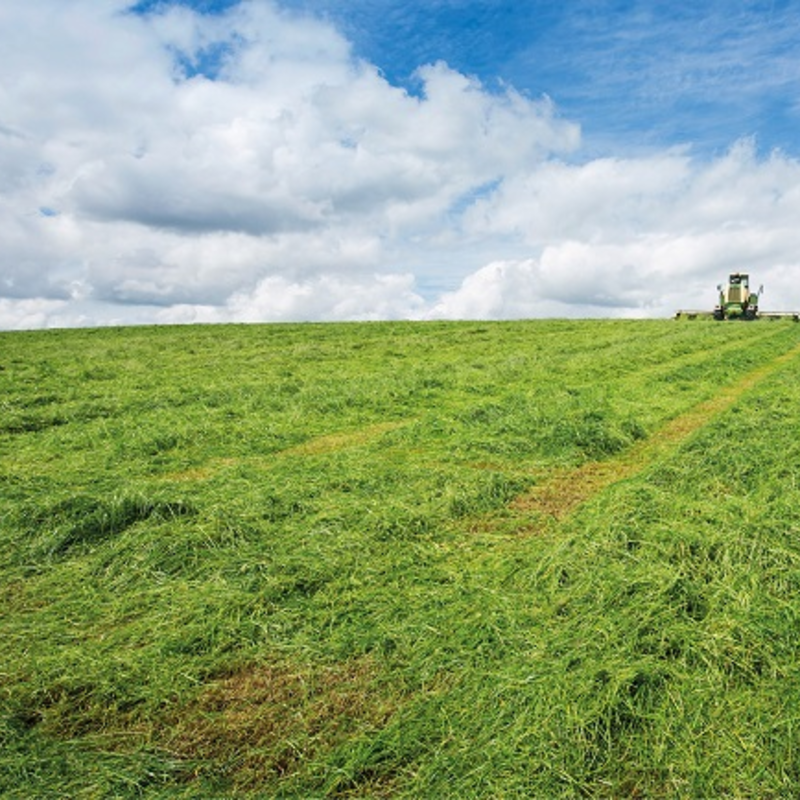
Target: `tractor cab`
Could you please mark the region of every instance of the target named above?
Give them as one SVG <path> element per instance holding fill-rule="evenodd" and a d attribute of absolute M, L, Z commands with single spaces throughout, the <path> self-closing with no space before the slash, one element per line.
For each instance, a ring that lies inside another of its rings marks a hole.
<path fill-rule="evenodd" d="M 727 286 L 720 285 L 717 287 L 719 292 L 719 301 L 714 313 L 715 319 L 755 319 L 758 309 L 758 294 L 749 292 L 749 274 L 739 272 L 730 274 Z"/>

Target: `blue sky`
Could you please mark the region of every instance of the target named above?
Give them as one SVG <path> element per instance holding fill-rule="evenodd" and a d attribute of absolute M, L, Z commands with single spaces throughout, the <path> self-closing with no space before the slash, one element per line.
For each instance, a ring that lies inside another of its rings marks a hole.
<path fill-rule="evenodd" d="M 501 0 L 140 0 L 7 0 L 0 9 L 0 262 L 0 328 L 152 322 L 555 316 L 666 316 L 679 305 L 713 305 L 714 287 L 729 270 L 749 269 L 775 308 L 799 308 L 800 235 L 796 221 L 800 213 L 800 0 L 505 2 Z"/>
<path fill-rule="evenodd" d="M 534 96 L 544 93 L 552 96 L 565 116 L 580 120 L 589 147 L 596 153 L 687 144 L 704 155 L 728 149 L 732 137 L 752 136 L 763 151 L 777 148 L 797 153 L 798 145 L 800 70 L 800 5 L 792 0 L 706 0 L 702 3 L 604 0 L 510 2 L 501 0 L 284 0 L 282 7 L 330 20 L 352 43 L 355 54 L 378 66 L 390 81 L 413 92 L 419 88 L 413 74 L 420 65 L 442 60 L 455 69 L 477 77 L 490 89 L 502 81 Z M 184 3 L 208 13 L 220 13 L 235 3 L 229 0 Z"/>
<path fill-rule="evenodd" d="M 566 116 L 580 120 L 590 147 L 598 151 L 688 144 L 705 153 L 729 147 L 731 135 L 755 136 L 761 147 L 796 149 L 797 102 L 790 94 L 798 89 L 797 49 L 800 17 L 796 3 L 705 0 L 701 2 L 621 2 L 617 1 L 531 2 L 526 3 L 450 1 L 425 3 L 318 0 L 296 0 L 295 7 L 322 10 L 346 30 L 358 52 L 381 66 L 391 80 L 407 85 L 416 65 L 441 58 L 460 71 L 476 75 L 489 86 L 500 79 L 534 95 L 548 93 Z"/>

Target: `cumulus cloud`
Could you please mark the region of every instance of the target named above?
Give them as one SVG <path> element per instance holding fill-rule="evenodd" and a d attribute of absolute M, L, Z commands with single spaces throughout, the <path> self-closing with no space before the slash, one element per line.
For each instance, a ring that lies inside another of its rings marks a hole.
<path fill-rule="evenodd" d="M 799 263 L 800 232 L 794 221 L 800 211 L 800 163 L 779 153 L 759 160 L 753 141 L 741 140 L 725 155 L 705 165 L 695 165 L 685 153 L 673 152 L 633 159 L 600 159 L 581 165 L 548 162 L 504 182 L 495 193 L 476 202 L 464 215 L 464 234 L 475 239 L 510 237 L 526 243 L 538 257 L 494 262 L 468 276 L 457 289 L 441 297 L 432 312 L 447 317 L 511 318 L 525 316 L 663 316 L 688 303 L 700 308 L 711 308 L 715 300 L 715 285 L 733 270 L 749 271 L 768 286 L 767 304 L 779 311 L 800 308 L 800 292 L 790 276 Z"/>
<path fill-rule="evenodd" d="M 286 12 L 273 2 L 242 2 L 221 15 L 206 15 L 166 3 L 145 14 L 133 13 L 123 0 L 12 0 L 0 9 L 0 240 L 0 328 L 121 322 L 489 317 L 600 314 L 634 315 L 668 313 L 673 300 L 714 285 L 729 268 L 748 268 L 800 306 L 790 275 L 800 248 L 795 221 L 800 211 L 800 165 L 779 153 L 760 160 L 752 143 L 744 142 L 713 162 L 696 164 L 687 150 L 642 157 L 581 161 L 579 125 L 561 117 L 549 98 L 531 98 L 507 86 L 489 88 L 439 62 L 418 67 L 418 94 L 390 84 L 375 66 L 355 58 L 347 40 L 327 22 Z"/>
<path fill-rule="evenodd" d="M 305 319 L 318 307 L 307 287 L 349 286 L 364 305 L 334 303 L 340 313 L 367 318 L 381 312 L 397 313 L 405 295 L 387 305 L 371 289 L 374 274 L 384 274 L 388 286 L 405 285 L 405 265 L 445 223 L 449 208 L 470 190 L 577 145 L 577 126 L 559 119 L 549 101 L 526 98 L 509 88 L 496 94 L 440 63 L 419 68 L 420 96 L 388 84 L 374 66 L 353 59 L 348 43 L 329 24 L 289 14 L 269 2 L 243 2 L 222 15 L 202 15 L 180 6 L 161 6 L 147 15 L 132 13 L 123 2 L 91 3 L 79 0 L 42 0 L 38 4 L 7 3 L 2 11 L 3 71 L 16 79 L 3 82 L 0 126 L 3 229 L 0 292 L 10 301 L 81 299 L 140 306 L 143 320 L 156 308 L 217 307 L 220 314 L 239 313 L 246 295 L 269 317 L 280 306 L 263 302 L 263 287 L 287 291 L 286 307 Z M 30 316 L 6 316 L 5 325 Z"/>

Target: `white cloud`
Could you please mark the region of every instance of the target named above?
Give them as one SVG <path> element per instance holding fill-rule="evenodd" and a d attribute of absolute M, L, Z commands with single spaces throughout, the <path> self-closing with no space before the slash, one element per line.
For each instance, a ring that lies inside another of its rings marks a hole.
<path fill-rule="evenodd" d="M 492 317 L 608 315 L 667 315 L 689 303 L 709 310 L 715 301 L 715 285 L 733 270 L 751 271 L 754 279 L 767 285 L 766 303 L 777 310 L 800 309 L 800 287 L 788 277 L 800 264 L 800 231 L 794 221 L 800 213 L 800 164 L 778 153 L 759 161 L 752 142 L 740 141 L 724 156 L 706 165 L 695 165 L 685 154 L 672 152 L 645 158 L 592 161 L 582 166 L 548 162 L 505 182 L 497 191 L 475 203 L 465 214 L 464 232 L 474 240 L 511 235 L 538 253 L 536 258 L 495 262 L 467 277 L 458 289 L 441 297 L 432 313 L 450 318 L 465 316 Z"/>
<path fill-rule="evenodd" d="M 389 84 L 374 66 L 354 59 L 348 42 L 326 22 L 283 12 L 271 2 L 244 2 L 220 16 L 201 15 L 179 6 L 145 17 L 126 12 L 125 1 L 13 0 L 0 8 L 0 267 L 0 328 L 119 322 L 528 316 L 598 314 L 635 315 L 668 313 L 692 292 L 705 295 L 729 268 L 748 268 L 786 303 L 800 305 L 791 275 L 800 251 L 800 164 L 779 154 L 761 160 L 746 140 L 710 164 L 695 163 L 687 150 L 575 163 L 558 160 L 579 151 L 579 127 L 560 118 L 554 102 L 527 98 L 510 87 L 496 93 L 441 63 L 419 66 L 419 97 Z M 419 286 L 441 286 L 439 296 L 424 298 Z"/>
<path fill-rule="evenodd" d="M 284 13 L 268 2 L 243 3 L 222 16 L 204 16 L 178 6 L 144 17 L 126 12 L 125 3 L 42 0 L 36 4 L 6 3 L 2 16 L 3 73 L 16 78 L 3 82 L 0 127 L 4 254 L 0 255 L 0 293 L 19 298 L 68 299 L 77 291 L 89 302 L 139 304 L 143 320 L 157 307 L 215 306 L 223 313 L 250 291 L 256 309 L 264 282 L 284 287 L 293 300 L 286 306 L 304 318 L 312 313 L 292 287 L 349 283 L 364 305 L 334 304 L 339 313 L 368 317 L 387 307 L 368 289 L 374 273 L 406 273 L 403 261 L 414 260 L 443 225 L 450 205 L 474 188 L 577 144 L 577 128 L 556 118 L 550 103 L 529 100 L 510 90 L 496 95 L 440 63 L 419 69 L 423 92 L 418 98 L 388 84 L 371 65 L 354 61 L 347 42 L 327 23 Z"/>
<path fill-rule="evenodd" d="M 322 275 L 303 282 L 291 282 L 279 276 L 266 278 L 250 293 L 237 294 L 230 298 L 226 310 L 226 317 L 234 321 L 281 321 L 294 320 L 309 321 L 401 319 L 418 316 L 425 302 L 415 293 L 413 275 L 377 275 L 357 280 L 338 276 Z"/>
<path fill-rule="evenodd" d="M 0 320 L 4 329 L 11 330 L 19 330 L 32 329 L 52 326 L 57 327 L 68 327 L 69 325 L 61 321 L 61 314 L 67 304 L 63 301 L 56 301 L 37 298 L 29 299 L 16 299 L 0 298 Z"/>

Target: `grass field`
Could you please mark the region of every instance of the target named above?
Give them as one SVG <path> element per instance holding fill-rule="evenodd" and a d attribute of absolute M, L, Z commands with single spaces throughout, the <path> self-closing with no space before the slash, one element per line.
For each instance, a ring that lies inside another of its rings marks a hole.
<path fill-rule="evenodd" d="M 663 321 L 532 321 L 505 323 L 408 323 L 140 328 L 0 333 L 0 796 L 9 798 L 482 797 L 781 798 L 800 794 L 800 327 L 789 322 L 722 324 Z"/>

